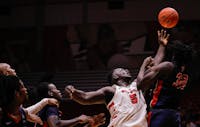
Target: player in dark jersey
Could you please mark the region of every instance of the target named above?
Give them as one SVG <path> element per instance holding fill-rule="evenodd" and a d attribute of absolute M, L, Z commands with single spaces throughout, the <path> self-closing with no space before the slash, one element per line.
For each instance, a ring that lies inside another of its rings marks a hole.
<path fill-rule="evenodd" d="M 23 105 L 19 107 L 21 108 L 26 112 L 26 116 L 25 116 L 27 120 L 28 121 L 34 123 L 43 124 L 42 120 L 36 115 L 44 106 L 49 105 L 53 105 L 57 106 L 58 105 L 58 101 L 56 99 L 50 98 L 45 98 L 41 100 L 35 104 L 25 108 L 24 109 Z M 0 63 L 0 76 L 9 76 L 7 75 L 17 76 L 16 71 L 15 73 L 15 69 L 12 68 L 9 64 L 5 63 Z M 0 106 L 0 122 L 2 117 L 2 111 Z M 0 89 L 3 91 L 4 91 L 4 88 Z M 3 97 L 4 99 L 7 97 Z M 3 93 L 2 91 L 1 93 Z M 1 127 L 1 123 L 0 126 Z M 9 90 L 9 87 L 8 88 Z"/>
<path fill-rule="evenodd" d="M 75 118 L 68 120 L 62 120 L 60 119 L 60 115 L 61 115 L 59 110 L 58 107 L 49 105 L 48 105 L 42 109 L 39 113 L 39 115 L 44 122 L 44 123 L 43 127 L 59 127 L 70 126 L 70 127 L 74 126 L 78 124 L 87 124 L 83 127 L 96 127 L 101 125 L 104 124 L 105 120 L 104 115 L 103 113 L 97 114 L 99 115 L 91 116 L 81 115 Z M 42 82 L 38 85 L 37 90 L 37 91 L 39 99 L 48 98 L 55 98 L 59 100 L 61 100 L 62 96 L 60 92 L 53 83 L 46 82 Z"/>
<path fill-rule="evenodd" d="M 190 77 L 189 70 L 191 59 L 192 49 L 188 46 L 177 40 L 168 43 L 166 50 L 165 58 L 165 62 L 162 62 L 153 66 L 146 71 L 143 76 L 144 76 L 141 81 L 139 85 L 144 88 L 148 89 L 151 85 L 151 84 L 155 83 L 154 88 L 149 106 L 150 106 L 150 112 L 148 113 L 149 125 L 151 127 L 179 127 L 181 126 L 180 115 L 178 111 L 180 98 L 185 89 L 188 85 Z"/>
<path fill-rule="evenodd" d="M 24 86 L 23 82 L 16 76 L 9 76 L 1 75 L 0 78 L 0 102 L 3 112 L 1 123 L 1 127 L 27 127 L 26 115 L 25 111 L 21 106 L 27 98 L 27 90 Z"/>

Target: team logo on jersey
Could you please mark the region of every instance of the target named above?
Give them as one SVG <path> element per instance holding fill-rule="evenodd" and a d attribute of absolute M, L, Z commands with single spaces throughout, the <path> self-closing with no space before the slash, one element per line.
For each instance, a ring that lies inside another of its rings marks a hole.
<path fill-rule="evenodd" d="M 186 74 L 181 73 L 179 72 L 176 76 L 177 80 L 174 82 L 173 82 L 172 86 L 176 87 L 177 89 L 184 90 L 185 86 L 186 87 L 188 80 L 189 76 Z"/>

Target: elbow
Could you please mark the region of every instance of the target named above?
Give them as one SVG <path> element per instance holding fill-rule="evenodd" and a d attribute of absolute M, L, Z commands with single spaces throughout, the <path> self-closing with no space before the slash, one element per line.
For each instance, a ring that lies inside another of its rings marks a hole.
<path fill-rule="evenodd" d="M 174 66 L 172 62 L 165 62 L 166 64 L 167 69 L 171 71 L 174 69 Z"/>
<path fill-rule="evenodd" d="M 62 121 L 60 120 L 56 120 L 55 123 L 55 127 L 64 127 L 64 125 Z"/>

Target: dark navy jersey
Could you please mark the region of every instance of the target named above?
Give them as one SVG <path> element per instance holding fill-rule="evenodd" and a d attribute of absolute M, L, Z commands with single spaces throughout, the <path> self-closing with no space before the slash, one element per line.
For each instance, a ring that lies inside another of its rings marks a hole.
<path fill-rule="evenodd" d="M 166 108 L 177 109 L 179 106 L 179 102 L 182 94 L 188 84 L 189 80 L 189 75 L 186 71 L 182 71 L 176 67 L 175 67 L 173 72 L 172 72 L 170 76 L 169 76 L 165 79 L 159 79 L 156 83 L 155 87 L 152 94 L 153 95 L 150 103 L 150 107 L 153 108 Z"/>
<path fill-rule="evenodd" d="M 43 127 L 48 127 L 47 119 L 51 116 L 54 115 L 59 117 L 60 116 L 59 111 L 59 110 L 56 106 L 52 106 L 48 105 L 44 107 L 39 113 L 40 118 L 41 118 L 44 123 Z"/>
<path fill-rule="evenodd" d="M 1 127 L 28 127 L 27 124 L 25 111 L 21 108 L 19 110 L 21 114 L 21 119 L 18 121 L 11 118 L 7 113 L 3 113 L 2 122 L 1 120 L 2 124 L 1 122 Z"/>

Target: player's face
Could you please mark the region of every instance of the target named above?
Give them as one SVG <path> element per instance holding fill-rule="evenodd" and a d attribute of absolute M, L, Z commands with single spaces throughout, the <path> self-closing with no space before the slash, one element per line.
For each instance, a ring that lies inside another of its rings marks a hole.
<path fill-rule="evenodd" d="M 20 79 L 19 83 L 20 81 L 20 87 L 18 92 L 19 92 L 18 96 L 17 96 L 20 103 L 23 104 L 28 98 L 28 94 L 27 89 L 24 85 L 22 81 Z"/>
<path fill-rule="evenodd" d="M 55 85 L 51 83 L 50 85 L 49 83 L 49 91 L 53 94 L 50 96 L 57 98 L 57 99 L 61 99 L 62 97 L 60 90 L 59 91 Z"/>
<path fill-rule="evenodd" d="M 131 78 L 132 77 L 128 69 L 118 68 L 114 70 L 113 73 L 113 78 L 117 79 L 118 78 L 126 77 Z"/>
<path fill-rule="evenodd" d="M 129 85 L 130 82 L 132 77 L 128 69 L 118 68 L 114 70 L 113 73 L 113 78 L 118 80 L 122 80 L 128 84 L 125 85 Z M 120 85 L 119 83 L 118 85 Z"/>
<path fill-rule="evenodd" d="M 6 63 L 0 63 L 0 74 L 7 75 L 16 75 L 16 73 L 14 69 L 12 69 L 10 65 Z"/>

